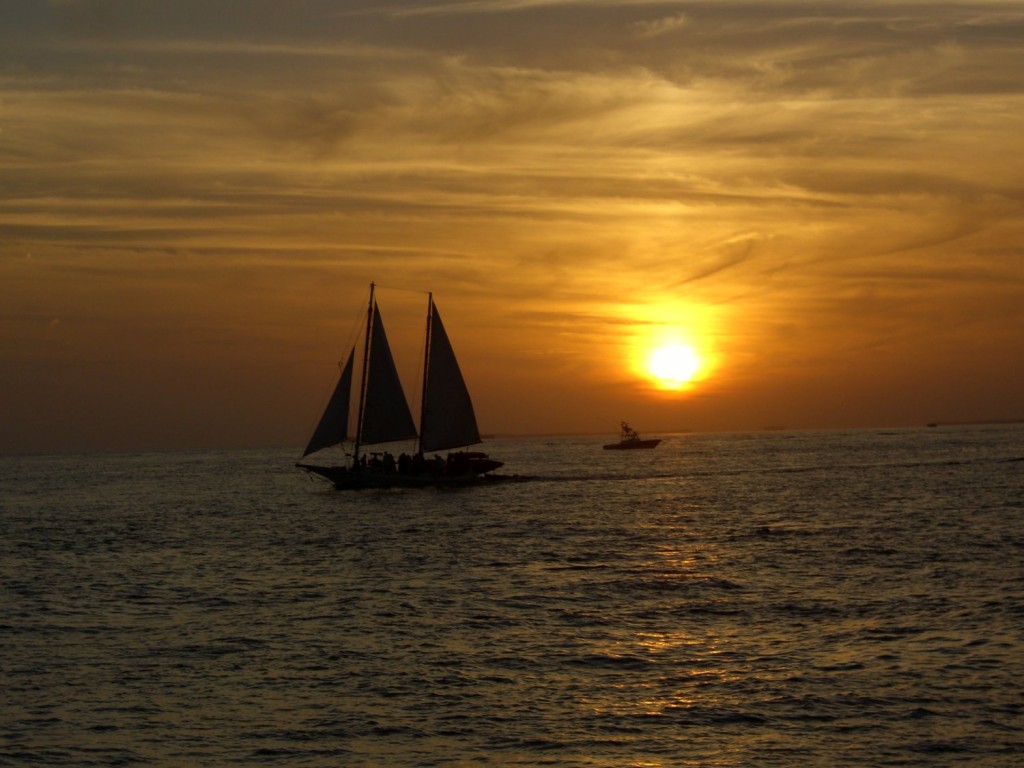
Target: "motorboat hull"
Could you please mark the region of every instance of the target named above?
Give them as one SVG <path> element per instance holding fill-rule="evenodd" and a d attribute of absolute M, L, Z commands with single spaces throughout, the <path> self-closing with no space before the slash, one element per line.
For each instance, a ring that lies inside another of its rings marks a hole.
<path fill-rule="evenodd" d="M 624 440 L 617 443 L 610 444 L 606 444 L 602 447 L 606 450 L 650 449 L 654 448 L 662 441 L 659 439 L 648 439 L 646 440 Z"/>

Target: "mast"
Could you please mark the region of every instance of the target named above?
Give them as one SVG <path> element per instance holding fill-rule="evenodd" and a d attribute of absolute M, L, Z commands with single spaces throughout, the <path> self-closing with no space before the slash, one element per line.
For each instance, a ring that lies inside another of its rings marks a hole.
<path fill-rule="evenodd" d="M 425 343 L 424 348 L 423 380 L 422 384 L 421 397 L 420 433 L 417 439 L 417 453 L 422 453 L 422 433 L 425 422 L 427 405 L 427 392 L 429 368 L 433 309 L 432 292 L 428 292 L 428 300 Z"/>
<path fill-rule="evenodd" d="M 374 291 L 375 285 L 371 281 L 367 315 L 366 332 L 364 346 L 363 364 L 361 374 L 359 401 L 357 415 L 357 427 L 353 451 L 353 467 L 358 466 L 359 450 L 362 436 L 364 408 L 369 367 L 370 340 L 374 308 Z"/>

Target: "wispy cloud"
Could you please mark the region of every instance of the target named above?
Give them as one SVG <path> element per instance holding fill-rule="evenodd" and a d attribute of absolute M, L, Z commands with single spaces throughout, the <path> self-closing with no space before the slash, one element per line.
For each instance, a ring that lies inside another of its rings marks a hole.
<path fill-rule="evenodd" d="M 677 15 L 659 18 L 654 20 L 642 20 L 633 22 L 631 26 L 637 36 L 643 39 L 649 39 L 673 32 L 682 29 L 687 23 L 687 17 L 683 14 L 677 14 Z"/>
<path fill-rule="evenodd" d="M 1024 14 L 1011 3 L 916 3 L 890 7 L 854 0 L 824 6 L 755 2 L 644 2 L 326 2 L 182 3 L 70 2 L 16 5 L 0 36 L 0 163 L 4 193 L 0 201 L 0 303 L 38 322 L 0 326 L 0 343 L 9 361 L 38 359 L 54 340 L 35 334 L 57 316 L 65 333 L 88 309 L 93 319 L 79 345 L 60 346 L 59 355 L 86 355 L 129 321 L 141 338 L 194 299 L 208 323 L 229 326 L 240 349 L 253 311 L 267 357 L 287 366 L 297 316 L 327 339 L 339 301 L 371 278 L 456 286 L 460 306 L 486 309 L 465 342 L 486 367 L 500 364 L 495 347 L 570 359 L 598 383 L 638 301 L 714 306 L 718 325 L 707 332 L 721 360 L 721 379 L 754 387 L 772 366 L 838 368 L 874 355 L 894 365 L 951 339 L 979 350 L 1017 341 L 1024 319 L 1014 297 L 1024 284 L 1022 161 L 1018 149 L 1024 116 Z M 992 353 L 975 376 L 1007 380 L 1006 360 Z M 584 326 L 601 317 L 614 320 L 595 333 Z M 496 382 L 487 397 L 502 401 Z"/>

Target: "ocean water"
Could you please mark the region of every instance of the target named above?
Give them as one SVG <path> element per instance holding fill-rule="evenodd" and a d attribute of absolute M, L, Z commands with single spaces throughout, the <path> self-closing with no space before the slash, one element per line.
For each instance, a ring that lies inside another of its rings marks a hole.
<path fill-rule="evenodd" d="M 1 458 L 0 480 L 0 765 L 309 766 L 1024 766 L 1024 426 L 962 426 L 931 429 L 669 435 L 655 451 L 603 452 L 600 438 L 496 439 L 484 447 L 529 481 L 468 489 L 337 492 L 293 469 L 297 450 Z"/>

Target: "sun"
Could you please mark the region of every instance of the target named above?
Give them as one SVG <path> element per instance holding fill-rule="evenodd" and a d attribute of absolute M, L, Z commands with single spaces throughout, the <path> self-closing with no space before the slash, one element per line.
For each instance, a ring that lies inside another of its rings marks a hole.
<path fill-rule="evenodd" d="M 648 303 L 625 306 L 622 312 L 625 328 L 622 335 L 623 348 L 633 380 L 640 389 L 656 399 L 688 396 L 707 386 L 711 378 L 717 375 L 720 364 L 716 341 L 720 319 L 720 308 L 669 297 Z"/>
<path fill-rule="evenodd" d="M 668 343 L 654 350 L 650 355 L 647 362 L 647 369 L 661 388 L 676 390 L 680 389 L 693 379 L 701 367 L 701 360 L 694 349 L 686 344 L 676 343 Z"/>

